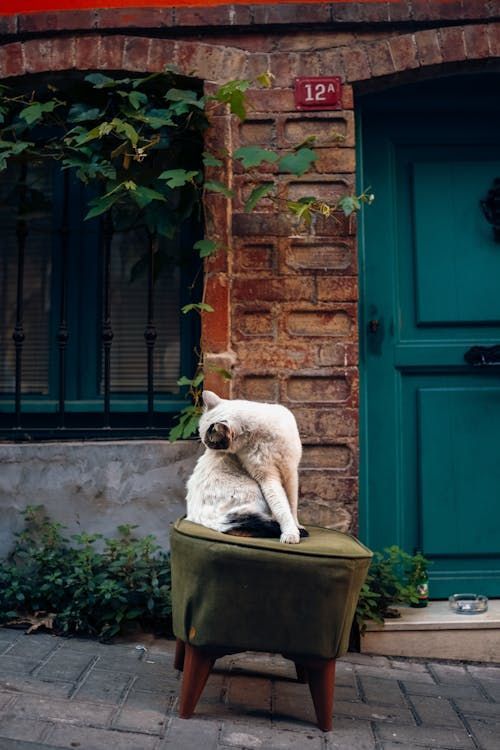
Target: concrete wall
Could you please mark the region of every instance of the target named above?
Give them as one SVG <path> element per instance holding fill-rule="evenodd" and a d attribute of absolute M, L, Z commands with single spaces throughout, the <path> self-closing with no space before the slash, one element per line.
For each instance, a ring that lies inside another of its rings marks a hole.
<path fill-rule="evenodd" d="M 15 532 L 21 530 L 23 523 L 19 511 L 29 505 L 43 504 L 51 518 L 67 525 L 69 534 L 82 531 L 102 533 L 113 537 L 119 524 L 138 524 L 137 533 L 142 535 L 153 533 L 161 545 L 168 546 L 169 525 L 185 511 L 185 483 L 200 452 L 199 442 L 176 442 L 152 441 L 88 442 L 22 444 L 0 444 L 0 558 L 11 549 Z"/>

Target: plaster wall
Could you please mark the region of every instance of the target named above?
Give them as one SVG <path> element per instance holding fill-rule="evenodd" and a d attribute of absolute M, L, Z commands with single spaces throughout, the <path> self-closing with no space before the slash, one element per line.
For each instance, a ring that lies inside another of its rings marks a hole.
<path fill-rule="evenodd" d="M 169 525 L 185 511 L 185 484 L 200 451 L 199 444 L 195 441 L 172 443 L 165 441 L 152 440 L 146 441 L 87 442 L 22 444 L 0 444 L 0 558 L 12 548 L 15 532 L 20 531 L 23 525 L 20 511 L 28 505 L 43 505 L 52 519 L 65 524 L 68 535 L 84 531 L 113 537 L 119 524 L 136 524 L 139 535 L 154 534 L 160 544 L 168 548 Z"/>

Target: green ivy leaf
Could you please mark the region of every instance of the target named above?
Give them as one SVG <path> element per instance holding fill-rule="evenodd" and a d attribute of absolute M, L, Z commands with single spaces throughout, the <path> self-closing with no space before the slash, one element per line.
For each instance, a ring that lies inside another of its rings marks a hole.
<path fill-rule="evenodd" d="M 28 125 L 32 125 L 37 122 L 38 122 L 43 118 L 44 114 L 53 112 L 55 108 L 63 104 L 57 100 L 52 100 L 44 103 L 36 102 L 26 107 L 19 112 L 19 117 L 25 121 Z"/>
<path fill-rule="evenodd" d="M 265 71 L 257 76 L 256 80 L 262 87 L 266 88 L 270 88 L 272 84 L 272 80 L 276 77 L 269 71 Z"/>
<path fill-rule="evenodd" d="M 167 186 L 172 189 L 184 186 L 185 184 L 193 182 L 194 178 L 199 175 L 199 171 L 189 171 L 182 169 L 174 169 L 172 170 L 166 170 L 159 175 L 158 179 L 166 180 Z"/>
<path fill-rule="evenodd" d="M 138 110 L 142 106 L 148 103 L 148 97 L 143 93 L 135 90 L 128 93 L 128 99 L 134 110 Z"/>
<path fill-rule="evenodd" d="M 102 111 L 98 108 L 89 106 L 83 103 L 74 103 L 70 109 L 67 118 L 69 122 L 76 123 L 94 120 L 102 116 Z"/>
<path fill-rule="evenodd" d="M 300 176 L 309 170 L 313 162 L 317 160 L 318 156 L 312 149 L 306 148 L 301 148 L 297 151 L 286 155 L 279 160 L 279 167 L 280 171 Z"/>
<path fill-rule="evenodd" d="M 223 162 L 208 152 L 203 152 L 203 164 L 208 167 L 218 167 L 223 165 Z"/>
<path fill-rule="evenodd" d="M 186 305 L 181 308 L 181 313 L 186 314 L 192 311 L 203 312 L 214 312 L 214 308 L 209 305 L 210 304 L 204 303 L 191 303 Z"/>
<path fill-rule="evenodd" d="M 360 203 L 359 199 L 355 196 L 344 196 L 339 200 L 337 206 L 344 212 L 345 216 L 349 216 L 360 208 Z"/>
<path fill-rule="evenodd" d="M 265 162 L 271 163 L 275 163 L 279 158 L 277 154 L 271 151 L 255 146 L 247 146 L 238 148 L 234 153 L 233 157 L 241 162 L 244 168 L 250 168 L 258 166 Z"/>
<path fill-rule="evenodd" d="M 249 80 L 235 80 L 223 85 L 218 89 L 213 98 L 218 101 L 229 105 L 230 111 L 243 121 L 246 117 L 246 102 L 244 94 L 251 84 Z"/>
<path fill-rule="evenodd" d="M 260 200 L 267 195 L 268 195 L 276 188 L 274 183 L 267 182 L 253 189 L 249 197 L 246 201 L 244 205 L 244 210 L 248 213 L 252 211 Z"/>
<path fill-rule="evenodd" d="M 230 198 L 234 197 L 234 192 L 221 182 L 212 180 L 210 181 L 206 181 L 203 186 L 205 190 L 212 192 L 220 193 L 224 195 L 225 197 Z"/>
<path fill-rule="evenodd" d="M 133 197 L 134 201 L 138 204 L 140 208 L 143 208 L 149 204 L 153 201 L 160 201 L 165 202 L 166 198 L 159 192 L 145 186 L 138 185 L 136 189 L 133 192 Z"/>
<path fill-rule="evenodd" d="M 206 239 L 197 241 L 192 248 L 199 251 L 199 257 L 202 258 L 209 257 L 213 255 L 217 252 L 219 246 L 215 241 Z"/>
<path fill-rule="evenodd" d="M 130 79 L 127 78 L 118 80 L 119 79 L 114 79 L 101 73 L 93 73 L 85 76 L 85 80 L 90 83 L 92 83 L 94 87 L 98 89 L 107 88 L 113 88 L 119 85 L 130 83 Z"/>

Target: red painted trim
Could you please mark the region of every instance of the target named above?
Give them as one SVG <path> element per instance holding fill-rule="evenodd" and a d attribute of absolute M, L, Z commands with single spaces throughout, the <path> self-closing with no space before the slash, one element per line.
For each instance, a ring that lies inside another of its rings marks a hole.
<path fill-rule="evenodd" d="M 120 8 L 128 7 L 133 8 L 152 8 L 211 7 L 227 5 L 262 5 L 297 4 L 299 0 L 253 0 L 249 4 L 243 0 L 186 0 L 185 2 L 172 0 L 125 0 L 86 0 L 0 0 L 0 15 L 15 15 L 27 13 L 68 10 L 74 11 L 78 10 Z M 301 0 L 301 4 L 326 4 L 347 1 L 343 0 Z M 379 2 L 381 0 L 347 0 L 349 2 L 366 4 Z M 402 2 L 402 0 L 384 0 L 394 4 Z M 438 0 L 438 2 L 446 2 L 450 0 Z"/>

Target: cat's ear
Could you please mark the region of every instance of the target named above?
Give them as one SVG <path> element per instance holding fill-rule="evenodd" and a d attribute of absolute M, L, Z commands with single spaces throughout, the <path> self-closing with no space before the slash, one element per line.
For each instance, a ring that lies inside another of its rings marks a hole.
<path fill-rule="evenodd" d="M 213 392 L 212 391 L 204 390 L 202 394 L 203 402 L 207 410 L 209 410 L 215 407 L 221 403 L 222 399 Z"/>

